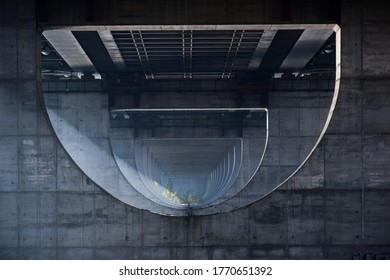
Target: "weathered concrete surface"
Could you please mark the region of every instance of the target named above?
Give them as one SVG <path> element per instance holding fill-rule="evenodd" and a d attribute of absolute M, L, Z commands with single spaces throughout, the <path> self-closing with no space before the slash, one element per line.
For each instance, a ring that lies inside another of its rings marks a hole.
<path fill-rule="evenodd" d="M 170 24 L 208 24 L 213 23 L 217 24 L 252 23 L 304 23 L 308 24 L 317 23 L 333 23 L 338 20 L 339 2 L 330 0 L 319 3 L 307 3 L 266 0 L 259 1 L 245 0 L 218 0 L 214 1 L 202 0 L 197 1 L 167 0 L 163 1 L 145 0 L 136 0 L 130 5 L 124 0 L 95 0 L 92 6 L 88 0 L 59 0 L 55 1 L 37 0 L 41 4 L 38 9 L 39 21 L 46 24 L 63 25 L 110 24 L 127 24 L 131 23 L 135 25 Z"/>
<path fill-rule="evenodd" d="M 36 60 L 34 1 L 1 1 L 0 113 L 0 259 L 114 259 L 137 258 L 150 259 L 173 258 L 256 258 L 260 259 L 309 258 L 345 259 L 386 257 L 385 253 L 390 252 L 390 187 L 389 164 L 390 140 L 388 116 L 389 109 L 388 94 L 390 79 L 388 72 L 390 38 L 388 34 L 390 10 L 386 1 L 341 1 L 342 52 L 342 79 L 340 97 L 329 131 L 306 165 L 279 190 L 246 208 L 224 214 L 187 219 L 163 217 L 126 206 L 94 186 L 76 167 L 58 144 L 49 129 L 36 97 Z M 292 8 L 291 15 L 304 14 L 314 22 L 328 19 L 327 14 L 307 12 L 317 5 L 313 3 L 311 8 Z M 263 20 L 269 22 L 280 21 L 280 14 L 264 12 Z M 144 8 L 140 3 L 136 18 L 142 22 Z M 268 6 L 281 6 L 281 1 L 263 1 Z M 48 18 L 68 19 L 72 16 L 65 12 L 61 16 Z M 171 18 L 177 14 L 167 11 L 164 17 Z M 208 16 L 205 12 L 198 21 L 203 22 Z M 236 2 L 233 10 L 242 10 Z M 195 15 L 204 10 L 199 6 Z M 158 21 L 162 17 L 147 17 Z M 120 19 L 126 23 L 126 14 Z M 186 20 L 178 17 L 177 22 Z M 45 1 L 51 5 L 55 1 Z"/>

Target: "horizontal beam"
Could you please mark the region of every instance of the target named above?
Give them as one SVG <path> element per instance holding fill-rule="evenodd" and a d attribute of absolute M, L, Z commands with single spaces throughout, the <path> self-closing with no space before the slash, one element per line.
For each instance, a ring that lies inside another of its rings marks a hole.
<path fill-rule="evenodd" d="M 78 41 L 70 30 L 48 30 L 43 32 L 43 35 L 70 67 L 76 72 L 97 72 L 95 67 L 83 49 Z"/>
<path fill-rule="evenodd" d="M 308 29 L 321 29 L 319 30 L 328 29 L 334 30 L 338 29 L 337 24 L 266 24 L 237 24 L 233 25 L 227 24 L 225 25 L 102 25 L 94 26 L 96 25 L 68 26 L 52 26 L 45 29 L 48 30 L 58 30 L 81 31 L 124 31 L 128 30 L 145 31 L 171 31 L 194 30 L 206 31 L 208 30 L 212 31 L 219 30 L 277 30 L 281 29 L 285 30 L 292 29 L 301 29 L 299 30 Z"/>
<path fill-rule="evenodd" d="M 279 71 L 282 72 L 297 72 L 303 69 L 306 65 L 313 57 L 317 53 L 321 47 L 329 38 L 332 34 L 334 30 L 312 30 L 308 29 L 303 32 L 298 40 L 294 46 L 281 65 Z"/>
<path fill-rule="evenodd" d="M 110 113 L 124 113 L 129 112 L 133 113 L 142 112 L 193 112 L 191 111 L 200 112 L 214 112 L 212 111 L 221 112 L 236 112 L 240 111 L 261 112 L 268 112 L 268 108 L 251 108 L 247 107 L 249 108 L 173 108 L 151 109 L 143 109 L 135 108 L 137 109 L 132 108 L 126 109 L 115 109 L 110 111 Z"/>
<path fill-rule="evenodd" d="M 251 58 L 250 61 L 248 68 L 250 70 L 257 70 L 261 63 L 265 54 L 269 47 L 277 32 L 276 30 L 271 30 L 267 31 L 264 31 L 264 32 L 261 37 Z"/>
<path fill-rule="evenodd" d="M 98 33 L 110 56 L 114 64 L 118 71 L 126 71 L 127 69 L 126 65 L 124 61 L 116 43 L 112 35 L 111 31 L 105 30 L 100 30 L 102 31 L 98 31 Z"/>

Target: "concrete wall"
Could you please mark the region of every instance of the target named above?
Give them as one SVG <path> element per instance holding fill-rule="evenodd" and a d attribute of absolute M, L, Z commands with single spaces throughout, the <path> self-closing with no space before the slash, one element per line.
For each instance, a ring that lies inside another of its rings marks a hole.
<path fill-rule="evenodd" d="M 71 161 L 50 131 L 36 95 L 39 84 L 37 80 L 36 42 L 37 38 L 34 1 L 1 1 L 0 8 L 0 159 L 0 258 L 5 259 L 108 259 L 141 258 L 145 259 L 178 258 L 326 258 L 346 259 L 367 257 L 383 259 L 390 250 L 390 128 L 389 68 L 390 62 L 390 9 L 385 1 L 341 1 L 342 51 L 342 78 L 339 101 L 329 130 L 319 147 L 301 170 L 281 188 L 270 195 L 246 208 L 224 214 L 201 217 L 185 218 L 164 217 L 126 206 L 92 184 Z M 271 23 L 281 18 L 268 14 L 260 19 Z M 311 13 L 312 21 L 323 20 L 323 15 Z M 247 4 L 234 6 L 238 11 L 249 5 L 251 1 L 243 1 Z M 263 1 L 269 5 L 280 6 L 281 1 Z M 57 18 L 73 18 L 63 14 Z"/>
<path fill-rule="evenodd" d="M 199 0 L 195 1 L 181 0 L 132 0 L 130 6 L 128 1 L 118 0 L 41 0 L 35 0 L 39 3 L 38 14 L 39 22 L 45 25 L 74 25 L 97 24 L 132 24 L 136 25 L 167 24 L 215 24 L 288 23 L 334 23 L 339 20 L 340 9 L 339 0 L 309 1 L 261 0 L 257 1 L 249 0 Z"/>

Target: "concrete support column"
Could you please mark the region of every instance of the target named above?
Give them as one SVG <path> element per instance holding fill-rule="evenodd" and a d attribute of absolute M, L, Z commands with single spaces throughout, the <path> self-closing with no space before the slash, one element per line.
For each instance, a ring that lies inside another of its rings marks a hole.
<path fill-rule="evenodd" d="M 53 139 L 42 116 L 37 96 L 37 55 L 39 39 L 37 35 L 35 1 L 1 1 L 0 6 L 0 157 L 0 252 L 1 258 L 25 258 L 55 257 L 55 254 L 44 255 L 37 254 L 36 247 L 52 245 L 55 240 L 55 236 L 46 240 L 45 234 L 53 230 L 55 197 L 48 192 L 55 184 L 55 148 Z"/>
<path fill-rule="evenodd" d="M 325 200 L 325 242 L 328 246 L 325 255 L 332 256 L 349 254 L 358 258 L 364 258 L 365 253 L 380 254 L 387 250 L 383 245 L 390 242 L 388 235 L 390 228 L 388 217 L 388 206 L 390 202 L 390 173 L 388 172 L 390 163 L 390 100 L 388 90 L 390 86 L 389 66 L 390 60 L 389 18 L 390 14 L 387 3 L 383 1 L 353 1 L 343 0 L 341 10 L 341 36 L 342 40 L 341 53 L 342 66 L 340 94 L 334 117 L 324 141 L 325 149 L 325 187 L 326 191 Z M 375 244 L 382 244 L 381 246 L 375 248 Z"/>

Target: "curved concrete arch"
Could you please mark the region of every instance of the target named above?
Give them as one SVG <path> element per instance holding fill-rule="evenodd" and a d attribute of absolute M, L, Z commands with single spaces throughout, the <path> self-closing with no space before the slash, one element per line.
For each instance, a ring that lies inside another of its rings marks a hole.
<path fill-rule="evenodd" d="M 297 105 L 290 107 L 281 106 L 284 101 L 282 92 L 274 92 L 277 96 L 274 101 L 270 103 L 268 108 L 269 136 L 265 142 L 267 148 L 257 160 L 261 163 L 261 169 L 256 163 L 250 166 L 257 166 L 255 173 L 250 174 L 253 167 L 246 169 L 240 168 L 238 172 L 236 168 L 227 164 L 228 160 L 221 158 L 215 172 L 209 173 L 211 177 L 208 184 L 214 184 L 217 194 L 208 196 L 205 190 L 207 204 L 192 209 L 192 215 L 205 215 L 224 212 L 239 208 L 250 204 L 264 197 L 283 184 L 296 173 L 308 159 L 320 142 L 330 122 L 337 100 L 340 81 L 340 30 L 336 26 L 336 77 L 333 95 L 317 95 L 318 104 L 314 106 L 306 105 L 312 96 L 305 99 L 305 91 L 298 92 Z M 59 140 L 69 155 L 86 175 L 93 181 L 121 201 L 135 207 L 164 215 L 183 216 L 188 214 L 188 207 L 176 208 L 167 200 L 161 200 L 150 188 L 155 182 L 149 178 L 144 178 L 133 170 L 134 180 L 146 188 L 141 191 L 130 183 L 123 169 L 127 162 L 117 158 L 117 145 L 121 139 L 110 126 L 110 115 L 107 104 L 107 94 L 99 92 L 87 93 L 81 91 L 69 92 L 65 91 L 56 93 L 46 92 L 44 96 L 46 108 L 52 126 Z M 251 148 L 256 147 L 250 130 L 243 134 L 243 152 L 251 153 Z M 151 170 L 140 172 L 153 178 L 159 171 L 156 164 Z M 129 148 L 127 152 L 131 152 L 137 146 L 135 142 L 125 144 L 124 149 Z M 134 156 L 132 166 L 137 168 L 137 160 Z M 247 183 L 243 184 L 244 178 L 250 178 Z M 164 184 L 164 180 L 160 178 L 161 182 L 157 184 Z M 257 154 L 261 154 L 258 149 Z"/>

